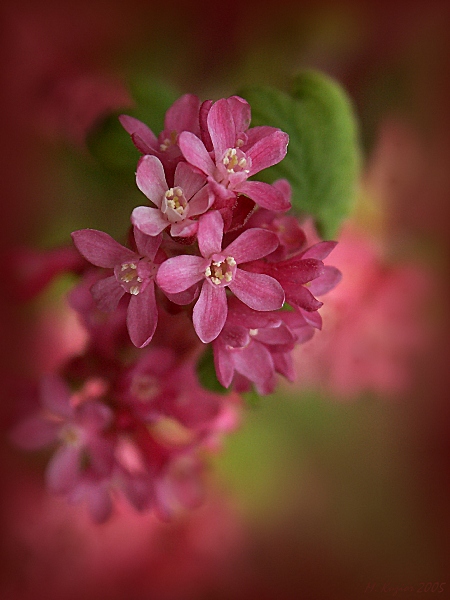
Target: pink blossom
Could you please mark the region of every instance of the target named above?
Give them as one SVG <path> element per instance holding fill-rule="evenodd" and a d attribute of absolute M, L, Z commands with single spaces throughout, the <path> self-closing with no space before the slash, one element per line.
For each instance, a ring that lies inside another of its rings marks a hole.
<path fill-rule="evenodd" d="M 324 265 L 323 259 L 327 257 L 336 246 L 337 242 L 325 241 L 316 244 L 291 256 L 287 259 L 275 262 L 268 262 L 267 258 L 263 261 L 256 261 L 252 264 L 246 265 L 246 269 L 260 273 L 264 273 L 276 279 L 281 285 L 285 293 L 287 303 L 294 307 L 296 311 L 300 312 L 308 324 L 317 329 L 322 329 L 322 319 L 318 310 L 324 304 L 316 298 L 313 294 L 321 295 L 326 293 L 332 289 L 340 282 L 342 275 L 338 269 L 332 266 Z"/>
<path fill-rule="evenodd" d="M 206 185 L 206 177 L 195 172 L 187 163 L 179 162 L 175 170 L 174 181 L 174 186 L 170 188 L 167 183 L 162 163 L 156 156 L 147 156 L 140 159 L 137 169 L 137 186 L 157 208 L 140 206 L 134 209 L 131 218 L 133 224 L 145 234 L 156 236 L 170 225 L 170 232 L 171 236 L 187 237 L 195 235 L 198 227 L 198 221 L 192 219 L 208 210 L 214 201 L 214 197 Z"/>
<path fill-rule="evenodd" d="M 216 101 L 208 111 L 206 119 L 209 136 L 213 147 L 213 159 L 201 139 L 188 131 L 182 133 L 179 137 L 179 146 L 187 161 L 208 176 L 208 181 L 214 192 L 220 198 L 229 198 L 237 193 L 246 195 L 262 207 L 278 211 L 285 211 L 290 208 L 290 204 L 282 192 L 275 187 L 265 183 L 256 181 L 247 181 L 252 175 L 281 161 L 287 153 L 288 135 L 280 130 L 272 127 L 257 127 L 248 129 L 250 118 L 250 108 L 247 102 L 237 96 Z"/>
<path fill-rule="evenodd" d="M 232 418 L 228 400 L 222 395 L 212 393 L 201 387 L 196 376 L 194 359 L 181 362 L 174 350 L 169 348 L 155 347 L 148 350 L 123 376 L 119 384 L 121 403 L 130 407 L 132 412 L 139 420 L 153 425 L 152 431 L 167 444 L 179 447 L 197 444 L 206 440 L 214 441 L 215 436 L 223 430 L 221 423 L 229 422 L 223 417 L 227 415 L 232 419 L 227 427 L 237 419 Z"/>
<path fill-rule="evenodd" d="M 98 357 L 105 357 L 114 358 L 120 348 L 126 346 L 130 338 L 128 333 L 126 320 L 128 306 L 121 300 L 115 310 L 111 312 L 105 312 L 100 309 L 91 292 L 92 287 L 105 277 L 101 270 L 93 269 L 86 272 L 78 283 L 69 293 L 67 297 L 69 306 L 75 311 L 78 318 L 88 334 L 89 352 L 93 352 Z"/>
<path fill-rule="evenodd" d="M 59 377 L 49 376 L 42 380 L 40 401 L 42 405 L 41 411 L 19 423 L 12 433 L 12 440 L 23 449 L 35 449 L 58 443 L 58 447 L 47 467 L 47 484 L 52 492 L 65 494 L 73 493 L 86 475 L 93 482 L 99 482 L 111 473 L 113 462 L 113 445 L 102 434 L 112 421 L 112 411 L 104 404 L 90 397 L 82 398 L 77 403 L 63 381 Z"/>
<path fill-rule="evenodd" d="M 217 376 L 221 384 L 227 387 L 231 385 L 234 375 L 238 374 L 254 384 L 259 394 L 265 394 L 273 392 L 276 384 L 275 373 L 279 372 L 292 381 L 294 377 L 294 371 L 290 353 L 296 344 L 305 342 L 311 338 L 315 329 L 310 326 L 298 311 L 267 312 L 263 313 L 254 311 L 243 304 L 236 298 L 230 298 L 228 318 L 222 331 L 213 343 L 214 359 Z"/>
<path fill-rule="evenodd" d="M 26 301 L 33 298 L 46 288 L 54 279 L 65 273 L 82 273 L 89 265 L 73 246 L 61 246 L 45 250 L 37 250 L 24 247 L 16 247 L 2 257 L 2 263 L 0 267 L 0 276 L 13 283 L 8 288 L 14 300 Z"/>
<path fill-rule="evenodd" d="M 283 260 L 297 253 L 303 248 L 306 243 L 306 236 L 300 224 L 298 219 L 294 216 L 276 212 L 261 208 L 252 214 L 246 225 L 248 227 L 262 227 L 271 231 L 277 234 L 279 239 L 279 246 L 272 254 L 266 257 L 266 261 L 275 262 Z M 285 195 L 290 203 L 291 189 L 289 183 L 285 180 L 276 180 L 273 185 Z"/>
<path fill-rule="evenodd" d="M 198 97 L 192 94 L 186 94 L 177 99 L 174 103 L 166 112 L 163 131 L 157 137 L 149 127 L 134 117 L 121 115 L 119 119 L 123 127 L 131 136 L 133 142 L 139 151 L 145 155 L 152 155 L 157 156 L 172 175 L 176 164 L 182 157 L 178 144 L 179 134 L 185 131 L 190 132 L 194 135 L 200 135 L 199 115 L 200 103 Z"/>
<path fill-rule="evenodd" d="M 181 292 L 202 281 L 200 296 L 194 307 L 193 316 L 194 327 L 199 337 L 206 344 L 217 337 L 222 329 L 227 316 L 227 305 L 226 286 L 246 304 L 255 310 L 264 311 L 276 310 L 282 306 L 284 301 L 284 293 L 279 283 L 271 277 L 260 273 L 251 273 L 238 268 L 238 264 L 256 260 L 272 252 L 278 245 L 277 236 L 271 232 L 256 228 L 247 230 L 222 250 L 223 219 L 216 210 L 202 216 L 199 221 L 198 240 L 201 257 L 192 255 L 181 255 L 170 258 L 162 264 L 158 272 L 157 281 L 162 290 L 170 294 Z"/>
<path fill-rule="evenodd" d="M 161 242 L 161 236 L 151 237 L 134 228 L 134 236 L 138 252 L 134 252 L 118 243 L 106 233 L 90 229 L 80 230 L 72 233 L 72 237 L 77 248 L 88 261 L 99 267 L 114 269 L 114 275 L 108 277 L 97 282 L 91 289 L 99 308 L 106 312 L 114 310 L 125 293 L 131 294 L 127 315 L 127 325 L 131 340 L 135 346 L 142 348 L 150 342 L 156 328 L 158 316 L 155 297 L 154 278 L 158 267 L 154 260 Z"/>
<path fill-rule="evenodd" d="M 330 292 L 322 311 L 327 324 L 323 332 L 304 348 L 295 351 L 295 360 L 299 367 L 298 386 L 319 387 L 343 399 L 351 399 L 364 392 L 370 391 L 392 395 L 406 389 L 412 376 L 411 359 L 427 340 L 426 328 L 420 318 L 420 311 L 425 301 L 428 278 L 421 268 L 412 264 L 389 265 L 382 255 L 382 248 L 378 242 L 349 227 L 343 233 L 341 241 L 333 254 L 333 261 L 342 271 L 344 276 L 341 284 Z"/>

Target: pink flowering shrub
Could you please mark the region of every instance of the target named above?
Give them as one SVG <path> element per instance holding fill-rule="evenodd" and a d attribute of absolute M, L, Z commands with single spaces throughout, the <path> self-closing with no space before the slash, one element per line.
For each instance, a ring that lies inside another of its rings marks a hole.
<path fill-rule="evenodd" d="M 423 318 L 426 302 L 431 285 L 430 276 L 424 269 L 414 263 L 390 264 L 384 256 L 381 244 L 359 231 L 352 225 L 343 230 L 340 242 L 333 256 L 333 261 L 343 273 L 343 282 L 330 293 L 323 311 L 327 326 L 320 336 L 316 337 L 307 348 L 296 348 L 294 362 L 299 366 L 296 387 L 318 389 L 330 393 L 343 400 L 355 398 L 360 394 L 369 392 L 391 396 L 407 390 L 412 380 L 414 360 L 427 344 L 430 338 L 430 329 Z M 322 292 L 315 279 L 308 288 L 319 296 Z"/>
<path fill-rule="evenodd" d="M 163 132 L 158 135 L 136 118 L 122 115 L 119 120 L 142 155 L 137 165 L 136 182 L 146 201 L 131 212 L 128 244 L 121 244 L 104 232 L 86 228 L 72 233 L 78 259 L 65 249 L 48 255 L 50 265 L 40 256 L 40 271 L 49 280 L 62 271 L 78 274 L 79 282 L 69 295 L 69 305 L 76 311 L 87 333 L 84 348 L 41 381 L 35 413 L 18 423 L 11 435 L 16 443 L 26 449 L 52 448 L 54 452 L 48 463 L 46 476 L 49 489 L 73 502 L 84 502 L 95 522 L 107 521 L 119 497 L 138 511 L 153 510 L 161 519 L 169 519 L 176 512 L 199 505 L 203 498 L 203 451 L 218 449 L 222 435 L 237 426 L 241 392 L 271 393 L 275 390 L 278 374 L 293 382 L 295 374 L 292 350 L 307 341 L 323 326 L 318 311 L 323 303 L 314 297 L 328 292 L 340 281 L 340 271 L 323 263 L 337 243 L 326 241 L 307 247 L 305 234 L 297 218 L 286 214 L 291 205 L 291 186 L 284 178 L 271 184 L 249 178 L 282 161 L 287 151 L 288 135 L 274 126 L 250 127 L 250 104 L 238 96 L 202 103 L 195 95 L 185 94 L 167 110 Z M 30 279 L 29 293 L 40 288 Z"/>

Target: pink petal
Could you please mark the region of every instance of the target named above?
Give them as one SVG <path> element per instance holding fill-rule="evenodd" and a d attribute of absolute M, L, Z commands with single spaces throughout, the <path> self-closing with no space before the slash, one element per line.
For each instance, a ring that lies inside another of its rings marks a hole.
<path fill-rule="evenodd" d="M 215 180 L 213 177 L 208 177 L 208 185 L 213 193 L 217 198 L 217 200 L 222 200 L 224 201 L 232 199 L 234 204 L 236 197 L 236 193 Z"/>
<path fill-rule="evenodd" d="M 122 476 L 123 480 L 122 488 L 124 494 L 130 503 L 136 510 L 141 511 L 150 507 L 154 499 L 154 491 L 151 477 L 138 474 L 128 475 L 130 474 L 125 474 Z"/>
<path fill-rule="evenodd" d="M 271 354 L 264 345 L 254 342 L 246 347 L 238 350 L 232 351 L 232 359 L 236 370 L 251 381 L 261 383 L 270 378 L 273 374 L 274 368 Z"/>
<path fill-rule="evenodd" d="M 251 159 L 251 165 L 249 176 L 253 175 L 264 169 L 274 165 L 278 163 L 286 156 L 289 137 L 286 133 L 278 130 L 266 136 L 257 142 L 250 148 L 246 152 L 246 156 Z"/>
<path fill-rule="evenodd" d="M 172 302 L 179 305 L 186 305 L 192 302 L 198 297 L 199 293 L 199 285 L 195 284 L 186 290 L 178 293 L 166 293 L 167 298 Z"/>
<path fill-rule="evenodd" d="M 224 344 L 233 348 L 237 348 L 245 346 L 250 342 L 250 338 L 249 333 L 247 328 L 240 325 L 230 325 L 228 320 L 227 323 L 220 335 L 220 341 Z"/>
<path fill-rule="evenodd" d="M 322 318 L 319 312 L 315 311 L 311 312 L 300 309 L 302 315 L 308 324 L 316 329 L 321 330 L 322 328 Z"/>
<path fill-rule="evenodd" d="M 322 260 L 326 258 L 336 246 L 338 242 L 332 241 L 324 241 L 316 244 L 312 246 L 306 250 L 301 254 L 301 258 L 314 258 L 320 260 Z"/>
<path fill-rule="evenodd" d="M 111 474 L 114 463 L 114 446 L 109 440 L 100 437 L 96 437 L 91 440 L 87 446 L 87 449 L 89 453 L 90 465 L 93 473 L 97 476 L 105 477 Z"/>
<path fill-rule="evenodd" d="M 107 233 L 91 229 L 84 229 L 73 232 L 71 235 L 75 245 L 80 253 L 90 262 L 96 266 L 107 268 L 114 268 L 115 265 L 135 258 L 135 254 L 130 250 L 121 245 L 110 236 Z"/>
<path fill-rule="evenodd" d="M 184 131 L 188 131 L 197 134 L 200 132 L 199 118 L 200 104 L 200 100 L 196 95 L 190 94 L 185 94 L 175 101 L 172 105 L 166 112 L 164 124 L 165 130 L 173 131 L 180 133 Z"/>
<path fill-rule="evenodd" d="M 325 294 L 334 288 L 341 281 L 342 277 L 342 273 L 336 268 L 332 266 L 324 266 L 324 274 L 310 283 L 309 285 L 309 289 L 314 296 L 319 296 Z"/>
<path fill-rule="evenodd" d="M 245 153 L 254 145 L 259 141 L 265 138 L 275 132 L 280 130 L 270 126 L 258 126 L 248 129 L 246 133 L 247 135 L 247 143 L 242 148 Z"/>
<path fill-rule="evenodd" d="M 208 128 L 214 148 L 216 162 L 221 160 L 226 150 L 230 148 L 234 148 L 236 141 L 236 132 L 233 117 L 227 99 L 221 99 L 214 103 L 209 112 L 207 118 Z"/>
<path fill-rule="evenodd" d="M 196 332 L 202 342 L 208 343 L 215 339 L 221 332 L 225 323 L 227 315 L 227 301 L 225 288 L 221 287 L 215 287 L 206 280 L 203 284 L 200 296 L 194 307 L 193 314 L 193 323 Z"/>
<path fill-rule="evenodd" d="M 144 155 L 140 160 L 138 164 L 136 178 L 137 187 L 144 193 L 149 200 L 159 208 L 161 207 L 162 201 L 165 193 L 168 189 L 163 166 L 160 160 L 156 156 L 148 155 Z"/>
<path fill-rule="evenodd" d="M 211 140 L 207 125 L 207 117 L 210 109 L 213 103 L 213 100 L 206 100 L 201 104 L 199 116 L 201 137 L 208 151 L 213 151 L 212 141 Z"/>
<path fill-rule="evenodd" d="M 139 228 L 134 228 L 134 236 L 136 244 L 137 249 L 140 255 L 148 258 L 152 260 L 154 259 L 156 255 L 162 240 L 162 235 L 151 236 L 147 235 L 143 232 L 138 229 Z"/>
<path fill-rule="evenodd" d="M 80 448 L 74 446 L 62 445 L 56 452 L 47 466 L 46 475 L 47 484 L 50 490 L 55 493 L 66 493 L 75 487 L 80 471 Z"/>
<path fill-rule="evenodd" d="M 182 188 L 187 201 L 206 184 L 206 177 L 203 175 L 196 172 L 187 162 L 180 162 L 176 167 L 174 178 L 174 186 L 178 186 Z"/>
<path fill-rule="evenodd" d="M 53 414 L 61 417 L 68 418 L 73 415 L 73 408 L 71 404 L 71 396 L 69 388 L 61 378 L 55 375 L 48 375 L 43 377 L 40 383 L 40 397 L 43 407 Z"/>
<path fill-rule="evenodd" d="M 322 261 L 310 258 L 308 259 L 290 259 L 280 266 L 278 272 L 283 281 L 287 280 L 291 283 L 302 285 L 322 276 L 325 268 Z M 276 270 L 276 265 L 274 267 Z"/>
<path fill-rule="evenodd" d="M 226 351 L 220 343 L 214 343 L 213 346 L 214 358 L 214 362 L 216 374 L 219 381 L 224 387 L 228 388 L 232 381 L 234 372 L 234 368 L 229 351 Z"/>
<path fill-rule="evenodd" d="M 185 131 L 180 134 L 178 140 L 178 144 L 187 162 L 198 168 L 204 173 L 213 177 L 215 172 L 215 165 L 212 160 L 202 141 L 192 133 Z"/>
<path fill-rule="evenodd" d="M 284 288 L 286 293 L 286 299 L 288 303 L 305 310 L 309 312 L 318 310 L 323 304 L 322 302 L 318 301 L 306 287 L 294 284 L 284 284 Z"/>
<path fill-rule="evenodd" d="M 172 224 L 170 230 L 170 235 L 173 237 L 182 237 L 186 238 L 195 236 L 197 232 L 198 228 L 198 221 L 194 221 L 190 219 L 186 219 L 178 223 Z"/>
<path fill-rule="evenodd" d="M 155 297 L 154 283 L 151 279 L 144 291 L 136 295 L 131 295 L 127 313 L 127 326 L 131 341 L 136 347 L 142 348 L 149 344 L 157 327 L 158 314 Z"/>
<path fill-rule="evenodd" d="M 295 337 L 291 331 L 285 325 L 280 325 L 279 327 L 259 329 L 257 334 L 255 340 L 262 343 L 272 345 L 280 345 L 291 344 L 295 341 Z"/>
<path fill-rule="evenodd" d="M 236 296 L 249 307 L 261 311 L 265 311 L 276 310 L 282 307 L 284 300 L 284 292 L 282 287 L 276 280 L 269 276 L 263 274 L 246 272 L 238 268 L 236 271 L 235 276 L 229 287 Z"/>
<path fill-rule="evenodd" d="M 237 186 L 236 191 L 247 196 L 260 206 L 275 212 L 284 212 L 290 209 L 291 205 L 287 197 L 280 192 L 277 188 L 267 183 L 256 181 L 246 181 Z"/>
<path fill-rule="evenodd" d="M 208 184 L 202 188 L 193 196 L 189 202 L 189 216 L 196 216 L 204 213 L 214 204 L 215 198 Z"/>
<path fill-rule="evenodd" d="M 93 486 L 86 495 L 89 513 L 93 521 L 98 524 L 104 523 L 111 515 L 113 506 L 110 493 L 106 486 L 100 484 L 97 486 Z"/>
<path fill-rule="evenodd" d="M 229 308 L 228 319 L 229 322 L 235 325 L 240 325 L 248 329 L 253 329 L 277 327 L 283 322 L 278 312 L 262 312 L 253 310 L 243 303 L 236 297 L 230 297 L 228 301 Z"/>
<path fill-rule="evenodd" d="M 144 141 L 141 136 L 137 133 L 133 133 L 131 136 L 132 141 L 135 146 L 142 154 L 146 155 L 159 153 L 158 145 L 157 143 L 156 148 L 149 144 Z"/>
<path fill-rule="evenodd" d="M 131 215 L 131 221 L 135 228 L 148 236 L 154 237 L 159 235 L 164 229 L 170 225 L 170 224 L 159 208 L 154 208 L 143 206 L 141 206 L 134 209 Z"/>
<path fill-rule="evenodd" d="M 265 229 L 253 228 L 245 231 L 222 251 L 224 254 L 232 256 L 236 260 L 237 264 L 248 262 L 259 259 L 273 252 L 279 246 L 279 237 L 274 233 Z"/>
<path fill-rule="evenodd" d="M 282 375 L 292 382 L 295 381 L 296 377 L 293 360 L 290 353 L 276 353 L 272 355 L 274 364 L 275 370 Z"/>
<path fill-rule="evenodd" d="M 236 134 L 246 132 L 248 128 L 251 121 L 251 110 L 250 106 L 246 100 L 238 96 L 230 96 L 227 100 L 231 112 L 235 127 Z"/>
<path fill-rule="evenodd" d="M 315 328 L 310 325 L 306 325 L 300 328 L 296 328 L 295 332 L 296 338 L 296 343 L 299 344 L 306 343 L 304 342 L 311 340 L 315 333 Z M 315 313 L 308 313 L 311 314 L 320 314 L 317 312 Z"/>
<path fill-rule="evenodd" d="M 150 128 L 142 122 L 135 118 L 127 115 L 120 115 L 119 120 L 124 129 L 133 137 L 135 133 L 143 141 L 145 145 L 154 150 L 158 148 L 157 138 Z M 142 149 L 137 146 L 140 151 Z"/>
<path fill-rule="evenodd" d="M 113 412 L 111 408 L 102 402 L 94 400 L 90 400 L 82 403 L 77 407 L 77 423 L 91 436 L 96 437 L 99 431 L 106 429 L 111 424 L 113 417 Z"/>
<path fill-rule="evenodd" d="M 125 291 L 118 282 L 115 276 L 111 276 L 101 280 L 94 284 L 91 288 L 91 293 L 100 311 L 107 312 L 111 312 L 115 310 L 120 300 L 125 293 Z"/>
<path fill-rule="evenodd" d="M 164 291 L 170 294 L 174 294 L 185 291 L 199 281 L 204 278 L 207 264 L 203 258 L 192 255 L 180 255 L 169 259 L 162 263 L 158 270 L 156 280 L 159 287 Z"/>
<path fill-rule="evenodd" d="M 213 254 L 221 252 L 222 245 L 223 231 L 224 226 L 221 214 L 217 211 L 211 211 L 201 216 L 199 220 L 198 235 L 198 243 L 201 254 L 206 258 L 211 256 Z"/>
<path fill-rule="evenodd" d="M 272 185 L 279 191 L 280 191 L 290 204 L 291 203 L 292 189 L 292 188 L 288 180 L 284 179 L 279 179 L 275 181 L 274 181 Z"/>
<path fill-rule="evenodd" d="M 11 431 L 10 438 L 13 443 L 24 450 L 34 450 L 42 448 L 49 445 L 57 439 L 57 435 L 60 425 L 56 423 L 46 420 L 38 416 L 28 418 L 20 423 Z"/>

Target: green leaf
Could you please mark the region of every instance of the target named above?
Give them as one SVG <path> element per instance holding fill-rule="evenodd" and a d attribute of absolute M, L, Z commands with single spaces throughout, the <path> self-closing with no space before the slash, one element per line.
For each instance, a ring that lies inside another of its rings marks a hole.
<path fill-rule="evenodd" d="M 121 125 L 118 119 L 119 115 L 124 113 L 139 119 L 149 126 L 157 136 L 163 130 L 165 113 L 179 95 L 174 89 L 159 81 L 153 79 L 147 75 L 139 74 L 132 79 L 129 85 L 131 94 L 136 106 L 112 113 L 97 124 L 88 136 L 87 143 L 90 151 L 97 160 L 108 169 L 135 172 L 137 162 L 140 154 L 133 144 L 130 137 Z"/>
<path fill-rule="evenodd" d="M 174 88 L 159 80 L 152 78 L 147 74 L 138 74 L 131 79 L 129 87 L 132 97 L 135 102 L 136 107 L 126 113 L 145 122 L 157 136 L 164 128 L 164 119 L 167 109 L 178 99 L 181 94 Z"/>
<path fill-rule="evenodd" d="M 356 121 L 351 104 L 344 90 L 334 81 L 325 75 L 311 71 L 305 71 L 294 79 L 291 95 L 269 87 L 253 87 L 241 90 L 239 94 L 250 103 L 252 110 L 252 126 L 269 125 L 280 128 L 290 135 L 287 157 L 278 164 L 258 174 L 256 178 L 270 183 L 279 178 L 287 178 L 293 189 L 293 210 L 298 213 L 306 213 L 313 216 L 320 233 L 325 238 L 331 238 L 335 236 L 343 219 L 347 217 L 353 207 L 360 162 L 360 156 Z"/>
<path fill-rule="evenodd" d="M 102 166 L 114 171 L 127 171 L 134 173 L 140 154 L 133 144 L 130 137 L 120 124 L 118 116 L 123 113 L 119 112 L 109 115 L 96 125 L 96 126 L 89 134 L 87 138 L 87 144 L 90 152 Z"/>
<path fill-rule="evenodd" d="M 229 393 L 228 389 L 221 385 L 217 378 L 214 362 L 212 347 L 208 346 L 206 350 L 200 358 L 197 364 L 197 375 L 200 382 L 203 387 L 208 390 L 216 393 L 225 394 Z"/>

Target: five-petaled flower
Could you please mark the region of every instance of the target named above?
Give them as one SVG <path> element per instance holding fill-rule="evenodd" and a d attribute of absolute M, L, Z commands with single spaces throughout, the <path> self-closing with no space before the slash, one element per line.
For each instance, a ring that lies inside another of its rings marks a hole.
<path fill-rule="evenodd" d="M 134 144 L 143 155 L 154 155 L 160 159 L 167 171 L 168 175 L 172 177 L 176 164 L 183 158 L 178 143 L 179 134 L 185 130 L 195 135 L 200 135 L 199 115 L 200 107 L 200 99 L 194 94 L 184 94 L 166 112 L 164 123 L 164 129 L 157 137 L 148 126 L 136 118 L 126 115 L 121 115 L 119 119 L 123 127 L 130 135 Z"/>
<path fill-rule="evenodd" d="M 186 161 L 208 176 L 208 181 L 217 196 L 223 198 L 231 197 L 235 194 L 242 194 L 249 197 L 260 206 L 275 211 L 287 211 L 290 207 L 290 203 L 282 192 L 274 186 L 258 181 L 247 181 L 248 178 L 264 169 L 279 163 L 287 155 L 288 135 L 280 130 L 272 127 L 256 127 L 248 129 L 250 118 L 250 108 L 247 102 L 241 98 L 235 96 L 230 98 L 218 100 L 210 108 L 206 119 L 208 132 L 213 148 L 213 159 L 201 139 L 191 132 L 186 131 L 179 134 L 178 143 Z"/>
<path fill-rule="evenodd" d="M 134 228 L 134 236 L 137 253 L 121 245 L 105 232 L 89 229 L 80 230 L 72 233 L 73 240 L 80 253 L 91 263 L 99 267 L 114 269 L 114 274 L 95 283 L 91 289 L 93 295 L 100 309 L 106 312 L 113 311 L 126 292 L 131 295 L 127 313 L 127 326 L 130 337 L 134 345 L 141 348 L 150 343 L 156 328 L 158 318 L 154 282 L 158 266 L 154 261 L 162 239 L 161 235 L 149 236 Z"/>
<path fill-rule="evenodd" d="M 144 233 L 153 236 L 157 235 L 169 226 L 171 235 L 175 237 L 187 237 L 195 235 L 199 223 L 191 218 L 206 212 L 214 201 L 214 196 L 206 184 L 206 178 L 196 172 L 185 162 L 178 163 L 174 177 L 174 185 L 171 189 L 167 184 L 162 163 L 157 157 L 148 155 L 141 158 L 138 165 L 136 180 L 138 188 L 155 204 L 157 208 L 141 206 L 134 209 L 131 218 L 133 224 Z"/>
<path fill-rule="evenodd" d="M 264 274 L 247 272 L 236 265 L 247 263 L 261 258 L 274 251 L 278 245 L 278 238 L 274 233 L 256 228 L 246 230 L 225 248 L 222 250 L 223 221 L 219 211 L 212 211 L 200 217 L 198 231 L 198 242 L 201 256 L 181 255 L 170 258 L 161 265 L 157 277 L 157 283 L 162 290 L 170 294 L 181 292 L 202 281 L 201 291 L 193 311 L 193 325 L 200 339 L 205 343 L 209 343 L 219 335 L 224 325 L 227 315 L 227 287 L 243 302 L 255 310 L 267 311 L 280 309 L 284 302 L 284 293 L 280 284 L 273 278 Z"/>

